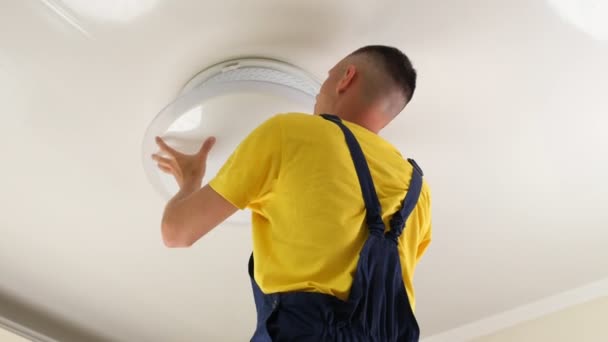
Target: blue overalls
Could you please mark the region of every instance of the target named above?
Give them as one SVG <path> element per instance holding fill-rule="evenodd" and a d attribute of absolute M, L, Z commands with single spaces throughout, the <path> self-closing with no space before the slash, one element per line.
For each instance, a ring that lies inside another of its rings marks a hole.
<path fill-rule="evenodd" d="M 419 341 L 419 328 L 413 313 L 404 284 L 398 250 L 398 238 L 402 233 L 407 219 L 417 203 L 422 185 L 422 172 L 413 160 L 408 160 L 414 168 L 409 188 L 400 211 L 395 213 L 390 222 L 390 230 L 385 233 L 385 227 L 381 216 L 382 212 L 367 162 L 359 144 L 351 131 L 336 116 L 324 114 L 323 117 L 339 126 L 343 132 L 355 166 L 364 199 L 366 210 L 366 221 L 369 231 L 369 235 L 362 249 L 348 300 L 344 301 L 330 295 L 309 292 L 263 293 L 253 277 L 253 254 L 249 261 L 249 269 L 257 312 L 257 327 L 251 342 L 285 341 L 320 342 L 325 341 L 348 342 L 354 341 L 369 342 L 400 342 Z"/>

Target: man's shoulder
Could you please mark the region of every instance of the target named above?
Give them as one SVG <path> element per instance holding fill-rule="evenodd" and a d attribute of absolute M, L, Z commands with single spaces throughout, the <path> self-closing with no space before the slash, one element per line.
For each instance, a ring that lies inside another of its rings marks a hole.
<path fill-rule="evenodd" d="M 294 125 L 311 124 L 317 121 L 317 117 L 311 114 L 302 113 L 298 112 L 290 112 L 288 113 L 281 113 L 274 116 L 271 120 L 276 120 L 280 122 L 283 127 L 289 127 Z"/>
<path fill-rule="evenodd" d="M 305 125 L 311 122 L 313 115 L 302 113 L 289 112 L 291 113 L 279 113 L 272 116 L 264 121 L 257 127 L 255 131 L 262 135 L 271 134 L 275 134 L 281 131 L 287 130 L 291 130 L 294 128 L 306 128 Z"/>
<path fill-rule="evenodd" d="M 273 122 L 272 126 L 277 127 L 283 132 L 284 136 L 292 138 L 302 135 L 311 135 L 309 134 L 318 135 L 325 130 L 324 121 L 320 116 L 305 113 L 295 112 L 291 112 L 287 113 L 283 113 L 277 114 L 268 120 Z"/>

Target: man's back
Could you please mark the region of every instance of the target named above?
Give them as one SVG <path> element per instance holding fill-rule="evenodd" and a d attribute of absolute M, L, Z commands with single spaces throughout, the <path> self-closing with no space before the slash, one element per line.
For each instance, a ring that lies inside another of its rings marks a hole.
<path fill-rule="evenodd" d="M 255 267 L 255 279 L 265 293 L 296 291 L 322 292 L 345 300 L 348 296 L 359 253 L 369 233 L 364 225 L 365 207 L 352 159 L 339 128 L 320 117 L 303 114 L 284 114 L 272 118 L 255 130 L 240 146 L 209 186 L 239 208 L 250 207 L 253 211 L 253 232 Z M 413 168 L 393 146 L 374 133 L 360 126 L 345 122 L 357 138 L 366 156 L 382 208 L 385 225 L 399 208 L 408 188 Z M 403 276 L 412 307 L 414 303 L 412 280 L 415 265 L 431 239 L 430 212 L 430 195 L 426 185 L 400 239 L 399 248 Z"/>

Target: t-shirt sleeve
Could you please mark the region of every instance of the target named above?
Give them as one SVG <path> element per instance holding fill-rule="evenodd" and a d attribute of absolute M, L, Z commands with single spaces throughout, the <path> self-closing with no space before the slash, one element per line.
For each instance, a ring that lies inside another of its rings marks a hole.
<path fill-rule="evenodd" d="M 279 175 L 281 163 L 282 135 L 280 120 L 281 116 L 277 115 L 260 125 L 242 141 L 214 178 L 209 182 L 209 186 L 228 201 L 240 209 L 244 209 L 270 192 Z"/>
<path fill-rule="evenodd" d="M 423 208 L 423 214 L 421 230 L 420 235 L 416 257 L 417 263 L 422 257 L 428 248 L 431 242 L 432 238 L 432 227 L 431 204 L 431 200 L 430 191 L 425 181 L 421 197 Z"/>

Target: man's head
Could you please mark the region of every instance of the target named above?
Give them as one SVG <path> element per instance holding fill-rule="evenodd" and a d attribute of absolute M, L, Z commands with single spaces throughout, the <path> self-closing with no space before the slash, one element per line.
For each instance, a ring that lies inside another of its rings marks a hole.
<path fill-rule="evenodd" d="M 405 105 L 411 100 L 415 90 L 417 74 L 408 57 L 396 48 L 376 45 L 361 48 L 346 57 L 329 71 L 328 77 L 321 87 L 315 106 L 315 114 L 335 114 L 345 119 L 362 125 L 373 131 L 379 131 L 404 109 Z"/>

